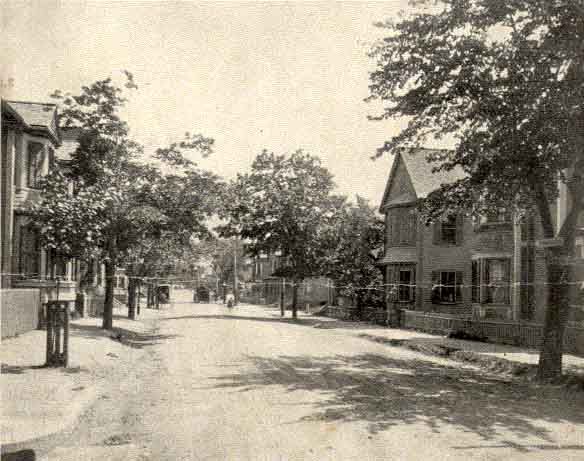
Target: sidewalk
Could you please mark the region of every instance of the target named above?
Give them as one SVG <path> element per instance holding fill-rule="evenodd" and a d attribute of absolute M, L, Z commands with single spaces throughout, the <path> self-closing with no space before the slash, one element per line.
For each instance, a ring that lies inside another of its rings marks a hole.
<path fill-rule="evenodd" d="M 73 320 L 70 329 L 69 368 L 41 368 L 45 361 L 46 332 L 38 330 L 3 340 L 0 352 L 1 370 L 0 382 L 2 406 L 0 422 L 2 446 L 47 436 L 73 426 L 81 414 L 98 398 L 100 389 L 112 367 L 126 366 L 136 360 L 143 352 L 139 346 L 148 339 L 151 328 L 149 320 L 157 316 L 156 312 L 144 309 L 140 320 L 134 322 L 122 317 L 126 315 L 125 310 L 114 311 L 114 333 L 100 329 L 101 318 L 89 318 Z"/>
<path fill-rule="evenodd" d="M 470 362 L 497 372 L 506 372 L 517 375 L 531 373 L 535 371 L 539 358 L 539 350 L 491 343 L 455 339 L 411 330 L 388 328 L 363 322 L 350 322 L 327 317 L 312 316 L 320 321 L 314 326 L 321 328 L 335 328 L 338 322 L 354 330 L 354 335 L 364 339 L 395 347 L 403 347 L 430 355 L 438 355 L 461 361 Z M 584 357 L 567 354 L 563 354 L 564 373 L 578 376 L 584 379 Z M 312 317 L 302 313 L 301 318 Z"/>

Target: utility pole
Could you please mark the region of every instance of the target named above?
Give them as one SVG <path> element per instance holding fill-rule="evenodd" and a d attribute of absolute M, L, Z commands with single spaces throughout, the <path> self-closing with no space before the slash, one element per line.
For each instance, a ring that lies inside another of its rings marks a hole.
<path fill-rule="evenodd" d="M 233 271 L 234 299 L 235 305 L 237 305 L 239 301 L 238 283 L 237 268 L 237 238 L 234 238 L 233 259 Z"/>

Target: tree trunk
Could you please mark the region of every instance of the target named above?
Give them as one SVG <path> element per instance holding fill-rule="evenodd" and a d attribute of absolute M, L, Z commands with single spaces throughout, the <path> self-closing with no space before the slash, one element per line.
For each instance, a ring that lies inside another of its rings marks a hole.
<path fill-rule="evenodd" d="M 136 292 L 137 286 L 136 279 L 131 276 L 128 280 L 128 318 L 135 321 L 136 315 Z"/>
<path fill-rule="evenodd" d="M 153 285 L 152 283 L 148 283 L 147 288 L 147 307 L 149 308 L 153 308 Z"/>
<path fill-rule="evenodd" d="M 104 304 L 103 321 L 102 328 L 110 331 L 113 327 L 113 311 L 114 289 L 115 263 L 112 259 L 108 259 L 105 263 L 105 297 Z"/>
<path fill-rule="evenodd" d="M 299 285 L 298 281 L 294 280 L 293 283 L 292 304 L 292 315 L 293 319 L 297 319 L 297 311 L 298 293 L 298 289 Z"/>
<path fill-rule="evenodd" d="M 548 273 L 548 292 L 542 345 L 540 351 L 537 379 L 544 381 L 556 380 L 561 376 L 562 368 L 563 337 L 569 310 L 570 283 L 573 279 L 573 269 L 570 261 L 561 261 L 562 257 L 573 257 L 576 226 L 584 206 L 582 199 L 584 191 L 584 165 L 577 166 L 577 171 L 567 183 L 573 203 L 557 235 L 564 240 L 561 246 L 549 248 L 546 255 L 546 266 Z M 536 191 L 536 202 L 544 230 L 545 238 L 555 238 L 553 227 L 551 223 L 551 213 L 541 186 Z"/>
<path fill-rule="evenodd" d="M 554 380 L 560 377 L 562 372 L 562 364 L 563 342 L 564 333 L 569 310 L 569 285 L 568 281 L 571 280 L 571 266 L 567 265 L 558 264 L 557 259 L 558 256 L 550 254 L 549 258 L 553 258 L 551 263 L 547 263 L 549 288 L 543 335 L 543 343 L 540 351 L 538 371 L 537 376 L 540 381 L 547 381 Z M 557 250 L 552 253 L 559 253 Z"/>
<path fill-rule="evenodd" d="M 137 287 L 137 315 L 140 315 L 141 307 L 141 287 L 142 285 L 141 280 L 137 279 L 136 281 Z"/>

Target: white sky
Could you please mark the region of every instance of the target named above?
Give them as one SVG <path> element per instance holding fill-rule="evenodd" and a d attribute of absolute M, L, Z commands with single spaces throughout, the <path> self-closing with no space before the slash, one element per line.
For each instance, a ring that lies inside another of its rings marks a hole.
<path fill-rule="evenodd" d="M 362 102 L 368 94 L 368 72 L 373 64 L 366 54 L 372 41 L 382 33 L 372 22 L 396 16 L 406 0 L 371 3 L 255 3 L 53 2 L 45 0 L 33 3 L 3 2 L 0 8 L 0 34 L 3 46 L 0 62 L 0 78 L 5 84 L 8 78 L 14 78 L 14 88 L 1 90 L 6 98 L 49 102 L 48 95 L 56 88 L 77 93 L 81 85 L 110 76 L 121 79 L 121 70 L 126 69 L 133 73 L 139 89 L 131 94 L 126 114 L 134 137 L 150 150 L 181 138 L 185 131 L 198 132 L 216 139 L 216 153 L 199 164 L 227 178 L 247 169 L 255 156 L 264 148 L 280 153 L 302 148 L 319 156 L 334 175 L 339 191 L 351 195 L 359 193 L 378 205 L 392 161 L 389 157 L 373 161 L 369 158 L 383 142 L 397 132 L 399 124 L 390 122 L 369 122 L 365 116 L 377 113 L 378 106 Z"/>

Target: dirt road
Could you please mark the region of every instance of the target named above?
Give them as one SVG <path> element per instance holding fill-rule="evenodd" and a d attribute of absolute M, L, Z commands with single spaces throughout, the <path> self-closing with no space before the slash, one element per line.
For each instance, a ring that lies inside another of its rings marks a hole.
<path fill-rule="evenodd" d="M 37 459 L 62 460 L 336 460 L 346 459 L 365 460 L 584 460 L 584 395 L 568 394 L 555 388 L 526 385 L 445 359 L 430 358 L 411 351 L 379 344 L 357 336 L 350 324 L 332 323 L 326 328 L 313 317 L 281 320 L 277 309 L 240 305 L 231 312 L 219 305 L 184 303 L 173 305 L 153 326 L 152 339 L 135 367 L 117 373 L 95 407 L 83 417 L 77 429 L 65 437 L 43 442 Z"/>

